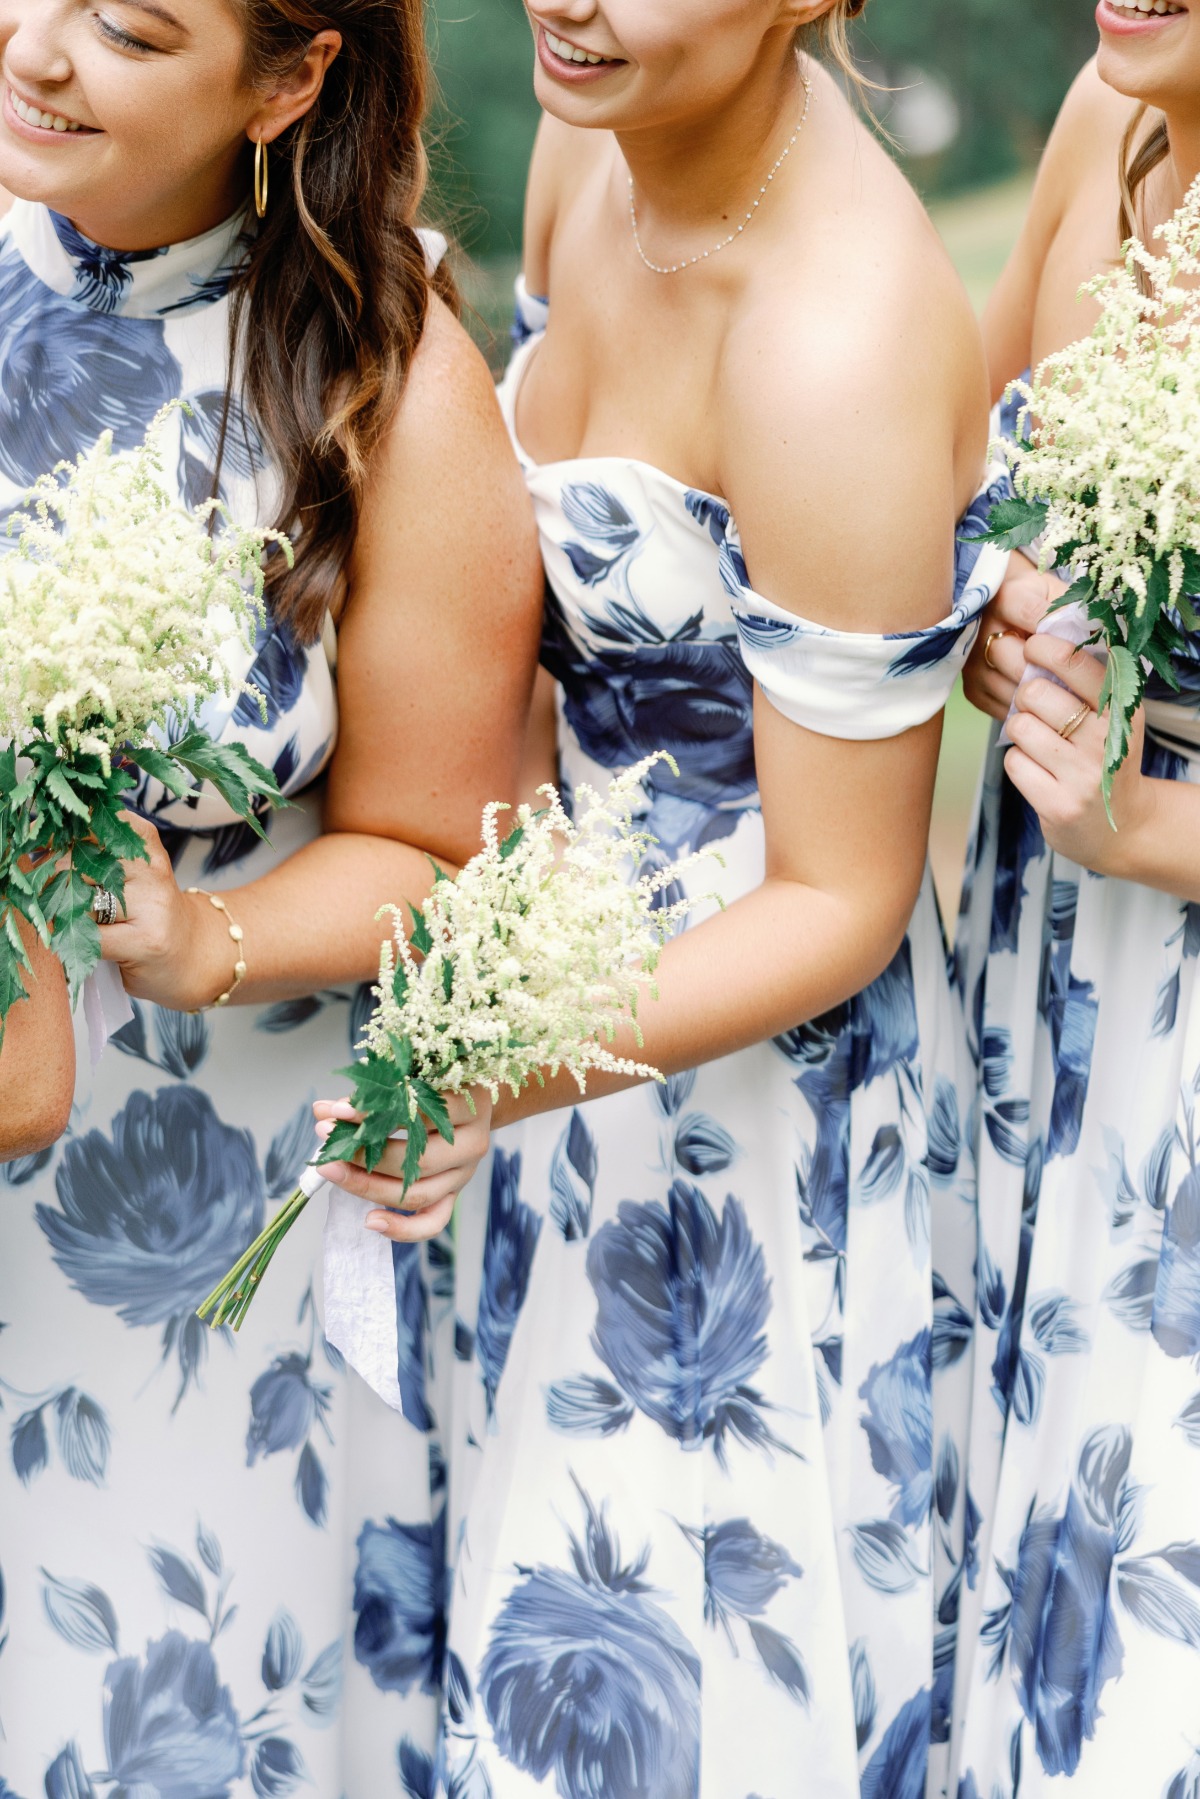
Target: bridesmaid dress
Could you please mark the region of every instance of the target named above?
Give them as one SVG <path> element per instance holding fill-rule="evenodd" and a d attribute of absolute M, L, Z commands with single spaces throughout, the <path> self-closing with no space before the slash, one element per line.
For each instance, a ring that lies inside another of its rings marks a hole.
<path fill-rule="evenodd" d="M 1200 906 L 1082 869 L 1048 848 L 1036 815 L 1006 778 L 995 732 L 983 780 L 957 953 L 978 1070 L 976 1117 L 981 1242 L 974 1303 L 975 1401 L 967 1479 L 978 1533 L 964 1593 L 955 1730 L 960 1799 L 1024 1799 L 1061 1792 L 1091 1799 L 1190 1799 L 1200 1793 L 1200 993 Z M 1200 781 L 1200 635 L 1192 634 L 1176 664 L 1178 694 L 1156 676 L 1149 691 L 1144 772 L 1160 779 Z"/>
<path fill-rule="evenodd" d="M 84 1041 L 71 1130 L 56 1148 L 0 1168 L 0 1788 L 6 1799 L 241 1799 L 309 1792 L 326 1799 L 375 1799 L 400 1789 L 396 1747 L 433 1703 L 373 1651 L 382 1627 L 371 1568 L 387 1556 L 392 1510 L 430 1520 L 425 1437 L 347 1376 L 318 1326 L 312 1298 L 319 1220 L 307 1218 L 290 1239 L 240 1336 L 210 1334 L 193 1309 L 260 1227 L 267 1203 L 288 1193 L 314 1142 L 309 1105 L 358 1036 L 361 1004 L 352 993 L 323 992 L 292 1002 L 189 1016 L 144 1003 L 92 1073 Z M 118 448 L 134 446 L 161 405 L 182 396 L 189 408 L 174 419 L 171 467 L 189 503 L 210 494 L 225 393 L 230 268 L 238 255 L 239 217 L 194 241 L 126 257 L 90 243 L 46 208 L 18 201 L 0 225 L 0 510 L 6 514 L 32 479 L 111 429 Z M 266 848 L 211 795 L 177 803 L 147 782 L 135 802 L 160 828 L 182 884 L 217 889 L 253 880 L 318 832 L 319 781 L 338 729 L 332 638 L 307 648 L 272 620 L 245 661 L 268 702 L 266 722 L 247 698 L 210 707 L 209 731 L 240 740 L 273 770 L 295 809 L 278 814 Z M 276 481 L 235 394 L 221 471 L 222 495 L 239 519 L 274 519 Z"/>
<path fill-rule="evenodd" d="M 446 1455 L 447 1643 L 440 1742 L 409 1741 L 402 1761 L 407 1795 L 584 1799 L 915 1799 L 944 1790 L 958 1594 L 973 1528 L 961 1480 L 970 1392 L 965 1348 L 976 1241 L 970 1070 L 931 882 L 926 879 L 903 947 L 869 990 L 782 1037 L 655 1085 L 582 1104 L 499 1133 L 490 1169 L 459 1202 L 456 1281 L 432 1299 L 432 1331 L 409 1336 L 407 1411 L 419 1406 Z M 806 623 L 754 591 L 729 507 L 640 461 L 610 456 L 537 465 L 518 446 L 539 522 L 548 580 L 544 662 L 560 683 L 559 750 L 563 785 L 598 784 L 653 749 L 675 754 L 679 779 L 660 765 L 646 781 L 642 819 L 666 856 L 714 845 L 724 859 L 688 878 L 731 901 L 762 881 L 765 853 L 751 730 L 754 688 L 812 730 L 845 737 L 890 737 L 934 715 L 944 703 L 999 570 L 994 553 L 960 545 L 954 611 L 934 628 L 896 636 L 852 636 Z M 501 394 L 509 419 L 545 313 L 524 299 L 525 335 Z M 421 1251 L 406 1256 L 419 1289 Z"/>

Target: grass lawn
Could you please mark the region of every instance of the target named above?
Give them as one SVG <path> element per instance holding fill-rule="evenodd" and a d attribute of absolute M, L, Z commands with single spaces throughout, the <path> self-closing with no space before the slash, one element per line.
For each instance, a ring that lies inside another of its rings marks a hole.
<path fill-rule="evenodd" d="M 967 829 L 987 732 L 987 721 L 971 708 L 957 689 L 947 711 L 931 838 L 931 856 L 945 915 L 952 922 L 957 910 Z M 963 279 L 974 305 L 980 311 L 1019 233 L 1032 183 L 1025 176 L 958 196 L 931 208 L 937 227 Z M 516 260 L 504 259 L 466 269 L 463 284 L 468 307 L 468 323 L 497 373 L 506 361 Z"/>

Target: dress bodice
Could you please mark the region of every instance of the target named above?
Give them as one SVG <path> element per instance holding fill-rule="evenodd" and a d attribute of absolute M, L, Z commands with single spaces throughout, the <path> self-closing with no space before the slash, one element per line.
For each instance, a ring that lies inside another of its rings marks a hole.
<path fill-rule="evenodd" d="M 658 468 L 632 458 L 601 456 L 538 464 L 522 447 L 516 425 L 516 396 L 545 326 L 547 307 L 518 289 L 517 348 L 499 395 L 534 503 L 549 582 L 542 660 L 562 685 L 565 719 L 589 758 L 607 767 L 628 763 L 657 748 L 670 749 L 681 765 L 674 793 L 727 808 L 757 804 L 751 707 L 755 683 L 784 715 L 819 734 L 857 740 L 885 739 L 926 721 L 942 708 L 974 640 L 979 615 L 999 580 L 1003 561 L 993 549 L 968 540 L 980 530 L 1004 471 L 995 467 L 961 527 L 952 609 L 934 627 L 895 635 L 842 632 L 809 622 L 755 591 L 731 510 L 722 498 L 689 487 Z"/>
<path fill-rule="evenodd" d="M 116 449 L 133 449 L 160 408 L 174 399 L 186 402 L 169 421 L 168 461 L 185 504 L 198 504 L 216 490 L 238 522 L 274 522 L 278 483 L 252 423 L 232 395 L 218 482 L 215 467 L 227 388 L 229 291 L 247 222 L 241 213 L 199 237 L 155 251 L 123 254 L 89 242 L 66 219 L 37 204 L 17 200 L 0 225 L 0 519 L 38 476 L 92 444 L 101 430 L 111 429 Z M 274 772 L 284 794 L 295 795 L 312 781 L 331 755 L 338 725 L 335 684 L 326 644 L 299 645 L 285 623 L 268 618 L 253 649 L 241 655 L 245 673 L 266 697 L 266 718 L 249 695 L 210 701 L 200 719 L 213 738 L 235 737 Z M 240 831 L 223 801 L 207 786 L 186 800 L 174 800 L 146 778 L 132 802 L 170 831 Z"/>

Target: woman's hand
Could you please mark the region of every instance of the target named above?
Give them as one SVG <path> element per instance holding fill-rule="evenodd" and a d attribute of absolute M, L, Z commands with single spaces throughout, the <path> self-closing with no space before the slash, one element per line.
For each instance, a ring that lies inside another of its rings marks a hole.
<path fill-rule="evenodd" d="M 237 951 L 229 936 L 229 920 L 203 897 L 182 893 L 156 828 L 134 814 L 122 813 L 123 818 L 145 843 L 151 860 L 125 862 L 125 910 L 114 923 L 100 928 L 103 959 L 117 964 L 128 993 L 175 1010 L 193 1010 L 210 1004 L 231 985 Z"/>
<path fill-rule="evenodd" d="M 1051 673 L 1063 686 L 1038 678 L 1022 686 L 1008 730 L 1013 745 L 1004 760 L 1008 777 L 1038 813 L 1044 836 L 1053 849 L 1093 872 L 1134 879 L 1140 840 L 1154 815 L 1155 798 L 1161 785 L 1141 774 L 1145 719 L 1140 711 L 1134 718 L 1128 757 L 1114 780 L 1111 803 L 1116 833 L 1107 820 L 1101 789 L 1107 722 L 1096 714 L 1106 670 L 1090 652 L 1039 633 L 1029 638 L 1023 652 L 1030 666 Z M 1085 706 L 1084 717 L 1066 739 L 1061 733 Z"/>
<path fill-rule="evenodd" d="M 488 1090 L 478 1087 L 471 1089 L 474 1111 L 464 1095 L 444 1095 L 454 1134 L 453 1145 L 433 1133 L 422 1160 L 420 1176 L 405 1196 L 402 1183 L 403 1143 L 390 1144 L 375 1172 L 369 1173 L 356 1163 L 336 1162 L 323 1166 L 320 1171 L 329 1182 L 381 1209 L 369 1212 L 364 1221 L 366 1227 L 398 1242 L 422 1241 L 438 1235 L 448 1225 L 459 1193 L 473 1175 L 490 1147 L 492 1103 Z M 323 1143 L 338 1119 L 356 1120 L 359 1116 L 346 1101 L 320 1101 L 314 1103 L 318 1135 Z"/>
<path fill-rule="evenodd" d="M 1021 552 L 1011 553 L 1007 576 L 991 605 L 983 613 L 979 634 L 963 673 L 964 690 L 971 705 L 1002 722 L 1007 718 L 1018 686 L 1026 669 L 1025 642 L 1036 632 L 1050 605 L 1066 589 L 1055 575 L 1039 573 Z"/>

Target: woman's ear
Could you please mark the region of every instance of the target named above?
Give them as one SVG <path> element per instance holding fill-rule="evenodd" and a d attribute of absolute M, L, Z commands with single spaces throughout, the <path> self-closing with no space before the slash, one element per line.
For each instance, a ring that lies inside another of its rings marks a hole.
<path fill-rule="evenodd" d="M 329 68 L 341 50 L 343 37 L 336 30 L 323 30 L 313 37 L 302 59 L 247 123 L 246 134 L 251 141 L 269 143 L 308 112 L 319 98 Z"/>

